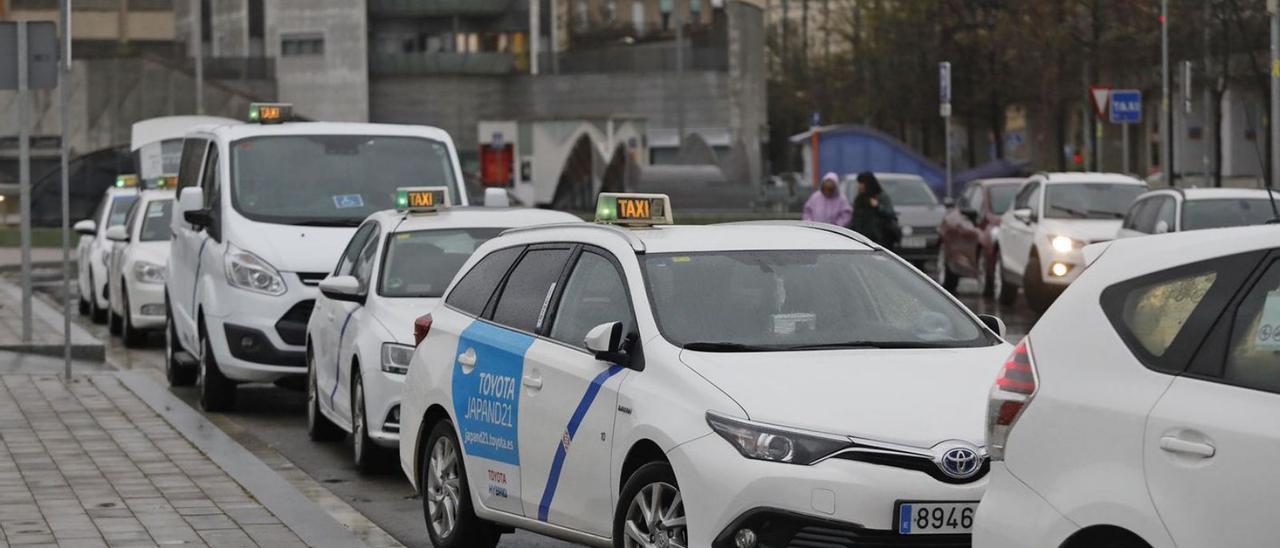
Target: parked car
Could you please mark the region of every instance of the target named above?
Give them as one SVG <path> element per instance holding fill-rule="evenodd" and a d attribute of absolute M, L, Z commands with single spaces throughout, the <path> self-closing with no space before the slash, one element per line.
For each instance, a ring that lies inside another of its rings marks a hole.
<path fill-rule="evenodd" d="M 946 210 L 923 177 L 915 174 L 895 173 L 874 173 L 877 179 L 892 201 L 902 231 L 901 240 L 895 250 L 897 254 L 923 270 L 937 259 L 938 229 Z M 856 174 L 846 176 L 841 184 L 841 190 L 851 201 L 857 196 Z"/>
<path fill-rule="evenodd" d="M 1267 190 L 1230 188 L 1192 188 L 1188 189 L 1162 189 L 1149 192 L 1139 196 L 1126 215 L 1118 237 L 1131 237 L 1199 229 L 1218 228 L 1263 224 L 1280 218 L 1277 210 L 1280 206 L 1280 192 L 1270 191 L 1276 200 L 1272 200 Z"/>
<path fill-rule="evenodd" d="M 1012 203 L 1014 198 L 1025 178 L 998 178 L 973 181 L 966 186 L 956 203 L 944 217 L 938 230 L 940 235 L 937 276 L 939 283 L 949 291 L 954 291 L 962 277 L 978 278 L 984 296 L 991 296 L 996 293 L 1001 281 L 999 276 L 992 276 L 996 262 L 995 247 L 1002 216 Z"/>

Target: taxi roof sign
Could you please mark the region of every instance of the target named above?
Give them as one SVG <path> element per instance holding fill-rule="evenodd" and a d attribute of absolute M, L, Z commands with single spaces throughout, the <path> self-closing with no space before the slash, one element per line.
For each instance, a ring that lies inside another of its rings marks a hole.
<path fill-rule="evenodd" d="M 251 103 L 249 111 L 249 121 L 261 124 L 276 124 L 288 121 L 291 117 L 292 104 L 288 103 Z"/>
<path fill-rule="evenodd" d="M 434 212 L 451 206 L 448 187 L 442 186 L 423 186 L 421 187 L 401 187 L 397 189 L 395 201 L 395 210 L 413 213 L 418 212 Z"/>
<path fill-rule="evenodd" d="M 137 174 L 119 174 L 116 179 L 115 184 L 115 188 L 133 188 L 138 186 L 139 180 Z"/>
<path fill-rule="evenodd" d="M 601 193 L 598 199 L 596 213 L 596 222 L 630 226 L 648 226 L 673 224 L 673 220 L 669 197 L 663 194 L 615 193 Z"/>

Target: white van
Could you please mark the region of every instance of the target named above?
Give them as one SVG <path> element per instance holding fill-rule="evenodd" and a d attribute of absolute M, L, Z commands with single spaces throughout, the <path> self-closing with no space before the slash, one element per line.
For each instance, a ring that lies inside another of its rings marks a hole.
<path fill-rule="evenodd" d="M 370 213 L 391 208 L 398 186 L 447 186 L 452 204 L 468 204 L 454 143 L 446 132 L 425 126 L 312 122 L 288 122 L 288 105 L 254 105 L 249 115 L 252 123 L 195 130 L 186 136 L 182 149 L 167 282 L 166 368 L 171 384 L 180 385 L 200 381 L 200 404 L 206 410 L 225 410 L 233 405 L 237 382 L 271 382 L 291 375 L 306 375 L 305 331 L 321 281 L 331 269 L 358 226 Z"/>

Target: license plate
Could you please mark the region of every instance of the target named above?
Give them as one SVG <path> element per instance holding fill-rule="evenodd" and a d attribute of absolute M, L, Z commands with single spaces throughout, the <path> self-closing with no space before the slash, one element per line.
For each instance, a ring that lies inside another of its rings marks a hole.
<path fill-rule="evenodd" d="M 927 246 L 927 238 L 922 236 L 913 236 L 911 237 L 904 237 L 901 242 L 901 246 L 904 248 L 923 248 Z"/>
<path fill-rule="evenodd" d="M 897 507 L 898 533 L 905 535 L 936 534 L 967 534 L 971 532 L 978 502 L 898 502 Z"/>

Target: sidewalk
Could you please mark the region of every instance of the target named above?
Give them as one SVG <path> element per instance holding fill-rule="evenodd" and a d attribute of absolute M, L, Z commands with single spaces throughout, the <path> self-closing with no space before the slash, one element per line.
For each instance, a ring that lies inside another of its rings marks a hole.
<path fill-rule="evenodd" d="M 115 375 L 103 374 L 76 377 L 67 385 L 56 375 L 0 375 L 0 546 L 55 544 L 62 546 L 156 546 L 160 545 L 304 547 L 298 536 L 130 390 Z"/>
<path fill-rule="evenodd" d="M 62 357 L 64 348 L 63 327 L 63 314 L 35 295 L 32 299 L 32 341 L 22 341 L 22 331 L 21 288 L 0 277 L 0 350 L 41 354 Z M 102 361 L 106 352 L 103 343 L 72 321 L 71 328 L 72 359 Z"/>

